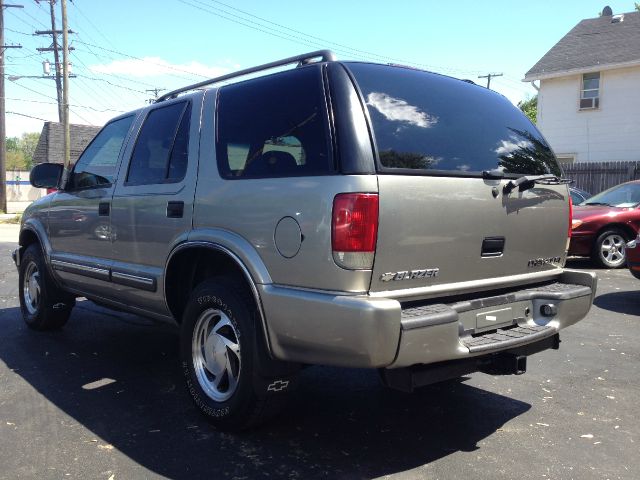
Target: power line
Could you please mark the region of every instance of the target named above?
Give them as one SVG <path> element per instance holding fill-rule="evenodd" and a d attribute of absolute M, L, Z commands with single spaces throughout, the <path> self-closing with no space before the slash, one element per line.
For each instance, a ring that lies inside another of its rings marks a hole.
<path fill-rule="evenodd" d="M 72 0 L 70 0 L 70 2 L 78 13 L 95 29 L 97 33 L 105 39 L 108 44 L 115 48 L 115 47 L 108 37 L 102 33 L 102 32 L 82 11 L 76 4 L 76 2 Z"/>
<path fill-rule="evenodd" d="M 144 94 L 146 95 L 146 92 L 141 90 L 137 90 L 129 87 L 117 84 L 105 79 L 98 78 L 85 75 L 76 74 L 77 77 L 81 78 L 85 78 L 90 80 L 104 82 L 112 86 L 130 91 L 132 92 Z"/>
<path fill-rule="evenodd" d="M 121 75 L 115 74 L 111 72 L 99 72 L 100 74 L 105 75 L 123 80 L 132 83 L 138 84 L 142 86 L 150 87 L 154 87 L 154 85 L 149 83 L 143 82 L 139 80 L 133 80 L 130 78 L 125 77 Z M 119 60 L 114 57 L 106 56 L 101 56 L 89 50 L 85 50 L 81 48 L 76 48 L 76 52 L 90 53 L 95 56 L 97 60 L 102 62 L 106 59 L 113 60 Z M 93 73 L 93 70 L 89 67 L 85 66 L 87 71 Z M 175 76 L 184 80 L 185 77 L 181 77 Z"/>
<path fill-rule="evenodd" d="M 87 89 L 97 93 L 97 97 L 104 99 L 100 102 L 106 106 L 113 106 L 112 99 L 113 95 L 110 94 L 106 89 L 102 87 L 100 83 L 91 83 L 83 78 L 79 78 L 78 81 L 87 88 Z M 85 70 L 90 72 L 89 67 L 80 58 L 76 56 L 76 59 Z"/>
<path fill-rule="evenodd" d="M 31 37 L 31 34 L 30 34 L 23 32 L 11 29 L 12 28 L 5 27 L 5 30 L 10 32 L 27 36 Z"/>
<path fill-rule="evenodd" d="M 74 105 L 72 103 L 71 107 L 91 110 L 100 113 L 112 112 L 117 113 L 125 113 L 125 110 L 107 109 L 98 109 L 90 106 Z M 30 100 L 18 98 L 6 97 L 4 98 L 7 100 L 30 103 L 52 105 L 57 105 L 57 102 L 47 102 L 35 100 Z M 54 101 L 53 97 L 51 97 Z"/>
<path fill-rule="evenodd" d="M 246 16 L 254 18 L 262 22 L 293 32 L 298 35 L 312 39 L 321 42 L 314 44 L 324 48 L 328 45 L 333 45 L 345 51 L 350 55 L 353 55 L 352 51 L 359 56 L 381 60 L 397 63 L 417 65 L 436 69 L 453 71 L 453 69 L 417 63 L 412 61 L 394 58 L 378 54 L 374 52 L 359 49 L 309 34 L 301 31 L 256 15 L 244 10 L 232 6 L 220 1 L 214 0 L 209 0 L 209 3 L 213 3 L 221 5 L 231 10 L 236 11 Z M 192 0 L 202 5 L 204 2 L 200 0 Z"/>
<path fill-rule="evenodd" d="M 33 116 L 26 114 L 10 111 L 5 112 L 8 114 L 9 114 L 26 117 L 29 118 L 46 122 L 48 122 L 51 120 L 48 120 L 41 118 Z"/>
<path fill-rule="evenodd" d="M 122 52 L 115 50 L 110 49 L 86 42 L 85 42 L 76 39 L 76 43 L 100 49 L 101 50 L 123 56 L 150 64 L 156 65 L 164 68 L 184 73 L 202 78 L 209 78 L 208 76 L 176 67 L 172 65 L 163 64 L 138 57 Z"/>
<path fill-rule="evenodd" d="M 34 17 L 30 14 L 24 9 L 22 9 L 22 13 L 23 13 L 37 23 L 38 23 L 45 28 L 48 28 L 47 25 L 42 22 L 38 19 Z"/>
<path fill-rule="evenodd" d="M 88 120 L 82 116 L 77 112 L 74 110 L 70 108 L 68 109 L 75 115 L 82 120 L 87 124 L 94 126 L 96 125 L 92 122 L 93 121 Z"/>
<path fill-rule="evenodd" d="M 296 36 L 281 30 L 276 32 L 269 26 L 234 14 L 228 11 L 206 4 L 201 0 L 178 0 L 182 3 L 210 14 L 261 32 L 273 36 L 307 46 L 324 48 L 329 44 L 334 45 L 333 50 L 347 55 L 370 60 L 411 65 L 432 70 L 446 71 L 451 73 L 468 74 L 478 74 L 478 70 L 474 71 L 432 65 L 390 57 L 359 49 L 311 35 L 275 22 L 266 19 L 216 0 L 208 0 L 211 2 L 222 5 L 231 10 L 237 11 L 244 15 L 254 18 L 260 21 L 295 33 Z"/>

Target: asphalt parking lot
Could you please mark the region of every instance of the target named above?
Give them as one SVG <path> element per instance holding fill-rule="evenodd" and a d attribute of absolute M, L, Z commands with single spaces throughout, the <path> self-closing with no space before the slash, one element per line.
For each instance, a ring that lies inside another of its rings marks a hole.
<path fill-rule="evenodd" d="M 0 479 L 86 479 L 186 478 L 239 479 L 267 478 L 398 479 L 640 479 L 640 283 L 625 270 L 599 270 L 599 294 L 587 319 L 563 332 L 560 351 L 546 351 L 530 358 L 526 375 L 501 377 L 476 374 L 459 381 L 426 387 L 410 396 L 381 388 L 375 372 L 318 367 L 305 369 L 287 411 L 274 422 L 258 430 L 233 436 L 215 431 L 193 407 L 183 384 L 178 362 L 177 331 L 133 315 L 108 311 L 87 301 L 79 302 L 65 330 L 53 333 L 30 332 L 20 318 L 17 294 L 17 275 L 9 254 L 14 245 L 15 227 L 0 224 Z M 587 261 L 572 261 L 571 268 L 591 269 Z"/>

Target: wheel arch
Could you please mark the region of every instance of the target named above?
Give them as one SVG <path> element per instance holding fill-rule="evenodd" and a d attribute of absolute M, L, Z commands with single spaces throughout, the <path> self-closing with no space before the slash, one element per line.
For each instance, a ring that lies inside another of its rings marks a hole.
<path fill-rule="evenodd" d="M 182 316 L 186 303 L 193 288 L 206 278 L 217 276 L 231 276 L 247 288 L 255 301 L 264 340 L 270 355 L 271 350 L 266 319 L 254 276 L 249 268 L 241 258 L 229 248 L 214 242 L 198 241 L 189 241 L 179 245 L 171 252 L 166 265 L 164 275 L 164 296 L 168 309 L 179 324 L 182 320 Z"/>
<path fill-rule="evenodd" d="M 609 230 L 613 230 L 615 229 L 623 231 L 627 237 L 627 240 L 631 240 L 637 236 L 637 231 L 632 228 L 629 224 L 623 223 L 610 223 L 604 225 L 600 228 L 598 230 L 595 235 L 595 239 L 597 240 L 601 234 Z"/>
<path fill-rule="evenodd" d="M 40 222 L 30 217 L 22 226 L 20 230 L 18 243 L 19 248 L 20 259 L 28 247 L 33 244 L 38 244 L 42 252 L 48 272 L 55 282 L 58 283 L 50 263 L 50 257 L 51 247 L 46 232 L 45 226 Z"/>
<path fill-rule="evenodd" d="M 36 231 L 30 228 L 24 228 L 20 231 L 19 238 L 19 245 L 22 251 L 23 251 L 32 244 L 35 243 L 41 244 L 39 245 L 42 246 L 40 239 Z"/>

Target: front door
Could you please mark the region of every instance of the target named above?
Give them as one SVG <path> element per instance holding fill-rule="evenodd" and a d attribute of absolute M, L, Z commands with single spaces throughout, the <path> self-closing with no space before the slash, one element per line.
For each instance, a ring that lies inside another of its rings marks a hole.
<path fill-rule="evenodd" d="M 109 281 L 109 269 L 112 234 L 110 218 L 112 197 L 122 150 L 135 114 L 114 119 L 104 127 L 85 150 L 76 163 L 64 190 L 55 193 L 51 203 L 48 222 L 49 234 L 52 249 L 51 256 L 52 267 L 62 284 L 79 292 L 103 297 Z"/>
<path fill-rule="evenodd" d="M 198 150 L 198 129 L 202 95 L 161 103 L 148 111 L 132 151 L 129 162 L 123 162 L 122 174 L 117 182 L 112 201 L 112 227 L 115 231 L 112 241 L 112 281 L 118 292 L 119 301 L 128 304 L 133 304 L 156 314 L 169 315 L 163 297 L 163 272 L 167 258 L 173 247 L 185 239 L 191 229 L 193 202 L 195 188 Z"/>

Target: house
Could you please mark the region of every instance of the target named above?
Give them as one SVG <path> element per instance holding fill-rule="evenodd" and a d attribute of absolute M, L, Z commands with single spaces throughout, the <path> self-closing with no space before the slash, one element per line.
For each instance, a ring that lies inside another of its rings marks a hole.
<path fill-rule="evenodd" d="M 45 122 L 37 145 L 33 157 L 34 164 L 49 162 L 50 163 L 64 163 L 64 128 L 62 123 L 52 122 Z M 70 150 L 70 158 L 71 164 L 74 164 L 83 151 L 99 131 L 101 127 L 70 124 L 70 139 L 71 143 Z"/>
<path fill-rule="evenodd" d="M 605 7 L 600 17 L 582 20 L 557 43 L 527 72 L 523 81 L 532 82 L 539 81 L 538 106 L 538 126 L 562 162 L 640 161 L 640 11 L 614 15 L 609 7 Z"/>

